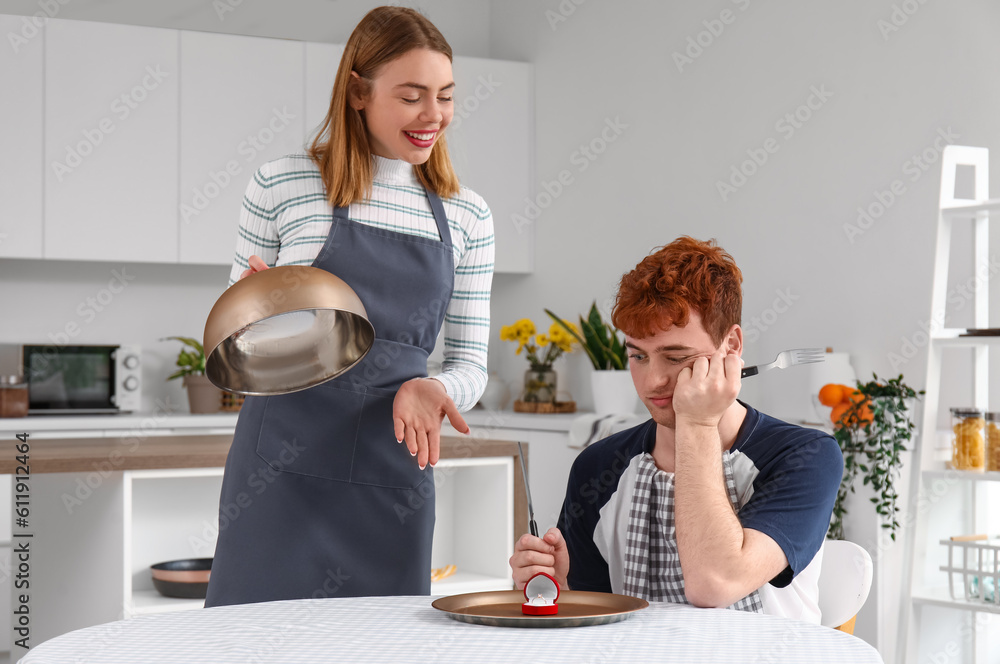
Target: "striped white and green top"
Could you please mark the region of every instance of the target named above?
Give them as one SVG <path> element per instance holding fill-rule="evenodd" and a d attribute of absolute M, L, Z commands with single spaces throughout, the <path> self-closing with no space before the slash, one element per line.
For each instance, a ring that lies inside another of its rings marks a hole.
<path fill-rule="evenodd" d="M 458 195 L 442 200 L 452 234 L 455 270 L 454 288 L 444 321 L 444 360 L 442 373 L 437 376 L 460 411 L 469 410 L 478 400 L 486 385 L 487 346 L 490 327 L 490 296 L 494 264 L 494 236 L 492 215 L 484 199 L 464 186 Z M 235 259 L 230 278 L 231 285 L 247 267 L 249 255 L 257 254 L 270 266 L 312 264 L 322 248 L 331 228 L 333 215 L 318 168 L 307 154 L 294 154 L 271 161 L 259 168 L 249 184 L 243 202 Z M 440 238 L 428 200 L 409 163 L 375 156 L 376 170 L 371 200 L 350 205 L 349 216 L 352 220 L 381 228 L 433 239 Z"/>

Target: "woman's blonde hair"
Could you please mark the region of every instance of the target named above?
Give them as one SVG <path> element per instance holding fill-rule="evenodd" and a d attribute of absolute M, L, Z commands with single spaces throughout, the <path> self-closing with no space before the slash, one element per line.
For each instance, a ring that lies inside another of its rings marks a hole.
<path fill-rule="evenodd" d="M 363 114 L 350 106 L 349 89 L 353 72 L 357 72 L 364 86 L 374 79 L 382 66 L 416 48 L 423 48 L 444 54 L 452 61 L 451 47 L 437 28 L 423 15 L 408 7 L 383 6 L 370 11 L 355 28 L 347 42 L 335 79 L 330 106 L 322 126 L 308 152 L 318 165 L 331 205 L 344 206 L 370 197 L 374 175 L 374 165 Z M 459 192 L 459 182 L 451 163 L 444 135 L 440 134 L 426 163 L 414 166 L 419 181 L 428 189 L 443 197 L 451 197 Z"/>

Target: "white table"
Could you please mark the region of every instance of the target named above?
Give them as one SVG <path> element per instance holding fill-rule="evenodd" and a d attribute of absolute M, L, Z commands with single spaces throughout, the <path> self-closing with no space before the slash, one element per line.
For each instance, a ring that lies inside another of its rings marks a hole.
<path fill-rule="evenodd" d="M 74 631 L 34 647 L 20 662 L 24 664 L 75 664 L 79 662 L 165 664 L 275 662 L 314 663 L 366 661 L 459 663 L 564 662 L 692 662 L 883 663 L 877 652 L 863 641 L 837 630 L 771 616 L 719 609 L 708 610 L 673 604 L 654 604 L 620 623 L 574 628 L 501 628 L 459 622 L 430 606 L 431 598 L 410 596 L 298 600 L 223 607 L 144 616 Z"/>

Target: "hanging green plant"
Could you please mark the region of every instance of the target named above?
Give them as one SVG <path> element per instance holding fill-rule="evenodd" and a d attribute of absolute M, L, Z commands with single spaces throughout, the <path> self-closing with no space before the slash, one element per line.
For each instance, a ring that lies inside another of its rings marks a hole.
<path fill-rule="evenodd" d="M 849 493 L 855 493 L 855 482 L 860 473 L 863 485 L 871 485 L 876 495 L 870 499 L 881 518 L 881 527 L 889 530 L 893 542 L 899 526 L 897 515 L 899 509 L 896 482 L 901 472 L 901 455 L 911 440 L 915 426 L 908 410 L 922 390 L 918 392 L 904 383 L 902 374 L 895 379 L 883 380 L 873 373 L 873 380 L 865 383 L 857 381 L 857 389 L 846 388 L 842 402 L 833 406 L 834 436 L 840 445 L 844 458 L 844 473 L 833 509 L 833 514 L 827 537 L 831 539 L 844 539 L 845 503 Z M 828 393 L 835 386 L 823 386 Z"/>

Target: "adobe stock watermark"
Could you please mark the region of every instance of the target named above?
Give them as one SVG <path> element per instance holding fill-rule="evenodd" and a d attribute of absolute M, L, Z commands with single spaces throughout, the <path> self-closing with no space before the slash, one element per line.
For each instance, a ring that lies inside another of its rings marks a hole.
<path fill-rule="evenodd" d="M 554 33 L 560 24 L 567 21 L 586 0 L 561 0 L 555 10 L 549 9 L 545 11 L 545 16 L 550 28 Z"/>
<path fill-rule="evenodd" d="M 759 315 L 751 317 L 743 328 L 747 341 L 752 343 L 757 341 L 762 333 L 767 331 L 776 323 L 780 316 L 788 311 L 796 301 L 801 297 L 793 293 L 789 286 L 784 289 L 775 289 L 776 296 L 771 306 L 763 310 Z"/>
<path fill-rule="evenodd" d="M 772 136 L 765 139 L 760 147 L 746 149 L 747 159 L 731 166 L 730 174 L 727 180 L 716 180 L 716 187 L 722 201 L 725 202 L 742 187 L 767 163 L 772 156 L 780 150 L 782 144 L 777 137 Z M 774 130 L 786 144 L 794 137 L 834 95 L 824 84 L 819 86 L 811 86 L 810 91 L 804 102 L 778 119 L 774 124 Z"/>
<path fill-rule="evenodd" d="M 23 16 L 19 32 L 8 32 L 8 40 L 15 55 L 19 52 L 22 47 L 41 33 L 48 20 L 57 16 L 63 6 L 68 5 L 72 0 L 38 0 L 36 4 L 41 9 L 30 16 Z"/>
<path fill-rule="evenodd" d="M 185 202 L 180 204 L 180 215 L 186 225 L 209 207 L 212 201 L 219 197 L 223 191 L 229 187 L 237 176 L 243 172 L 243 164 L 235 158 L 227 161 L 221 169 L 208 171 L 208 181 L 192 190 L 190 203 Z M 296 116 L 288 111 L 286 106 L 279 109 L 275 107 L 272 111 L 272 115 L 264 127 L 253 134 L 249 134 L 234 147 L 236 154 L 243 157 L 243 163 L 250 163 L 282 133 L 288 128 Z"/>
<path fill-rule="evenodd" d="M 495 80 L 492 73 L 485 76 L 479 75 L 476 87 L 472 93 L 464 97 L 461 102 L 454 104 L 454 115 L 449 128 L 456 129 L 461 126 L 462 122 L 478 110 L 483 102 L 487 101 L 504 83 Z"/>
<path fill-rule="evenodd" d="M 858 215 L 854 223 L 844 223 L 843 228 L 847 240 L 852 244 L 874 226 L 874 224 L 892 208 L 902 195 L 908 191 L 906 184 L 902 178 L 896 178 L 884 189 L 878 189 L 872 193 L 874 200 L 864 206 L 857 207 Z M 906 177 L 910 183 L 916 183 L 940 158 L 944 148 L 961 137 L 949 127 L 945 128 L 938 128 L 933 143 L 904 161 L 901 167 L 902 175 Z"/>
<path fill-rule="evenodd" d="M 887 357 L 894 371 L 904 365 L 916 356 L 919 350 L 926 347 L 933 335 L 945 328 L 950 315 L 937 313 L 928 320 L 920 322 L 916 331 L 909 335 L 900 337 L 901 342 L 898 352 L 890 352 Z M 995 255 L 991 255 L 988 265 L 979 265 L 974 275 L 949 290 L 946 295 L 946 303 L 952 306 L 952 313 L 959 313 L 972 301 L 978 288 L 990 282 L 1000 269 L 1000 262 Z"/>
<path fill-rule="evenodd" d="M 523 212 L 511 214 L 511 221 L 519 234 L 524 232 L 525 228 L 538 220 L 544 210 L 550 207 L 575 181 L 574 172 L 567 168 L 560 171 L 553 180 L 543 181 L 541 186 L 544 190 L 537 193 L 534 198 L 526 197 Z M 577 174 L 584 172 L 620 137 L 629 126 L 620 120 L 620 115 L 613 118 L 605 118 L 604 125 L 598 135 L 586 142 L 580 144 L 578 148 L 572 152 L 569 158 L 570 164 L 575 167 Z"/>
<path fill-rule="evenodd" d="M 884 41 L 888 42 L 890 35 L 897 32 L 909 22 L 910 18 L 914 16 L 928 0 L 903 0 L 901 3 L 892 5 L 892 10 L 887 19 L 881 18 L 875 23 Z"/>
<path fill-rule="evenodd" d="M 224 22 L 226 14 L 234 12 L 243 2 L 243 0 L 213 0 L 212 7 L 216 14 L 220 22 Z"/>
<path fill-rule="evenodd" d="M 141 78 L 133 87 L 112 100 L 109 106 L 109 114 L 97 121 L 96 125 L 81 131 L 82 138 L 74 144 L 67 145 L 64 161 L 55 161 L 52 165 L 53 172 L 60 183 L 104 142 L 105 138 L 116 130 L 119 123 L 128 119 L 133 113 L 170 75 L 162 70 L 161 65 L 147 65 Z"/>
<path fill-rule="evenodd" d="M 706 19 L 702 21 L 704 29 L 693 35 L 687 37 L 683 51 L 674 51 L 671 56 L 679 73 L 683 73 L 686 66 L 691 65 L 707 51 L 723 34 L 728 26 L 732 25 L 737 20 L 738 14 L 731 9 L 727 8 L 722 10 L 716 18 Z M 751 0 L 731 0 L 732 4 L 736 5 L 740 12 L 744 12 L 751 5 Z"/>

